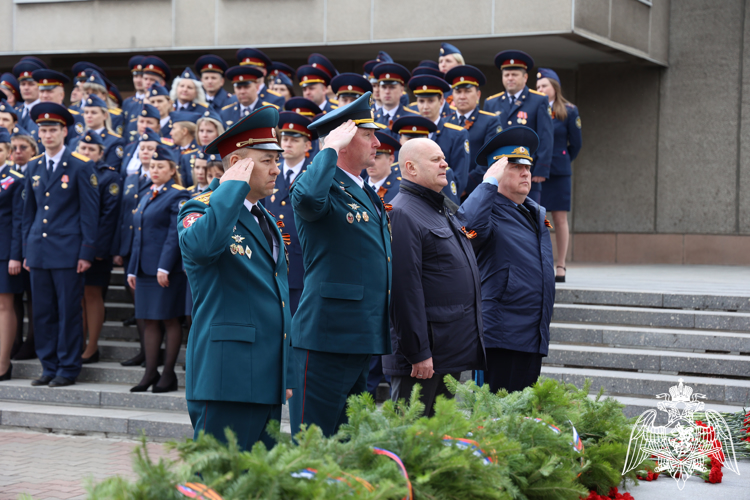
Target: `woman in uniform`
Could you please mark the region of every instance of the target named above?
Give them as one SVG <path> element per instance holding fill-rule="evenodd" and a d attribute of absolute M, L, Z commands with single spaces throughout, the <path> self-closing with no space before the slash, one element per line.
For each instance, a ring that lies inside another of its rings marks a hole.
<path fill-rule="evenodd" d="M 553 154 L 549 178 L 544 181 L 540 204 L 552 215 L 556 247 L 556 282 L 565 282 L 566 268 L 565 264 L 569 238 L 569 229 L 567 215 L 571 208 L 572 174 L 571 162 L 577 157 L 582 145 L 581 122 L 577 108 L 563 97 L 559 76 L 551 69 L 540 68 L 537 77 L 536 89 L 548 96 L 554 130 Z"/>
<path fill-rule="evenodd" d="M 84 119 L 86 125 L 82 136 L 89 132 L 98 135 L 101 139 L 104 150 L 101 158 L 104 164 L 118 168 L 121 164 L 124 153 L 125 142 L 121 136 L 112 131 L 112 124 L 108 106 L 106 102 L 96 95 L 92 94 L 85 97 L 81 102 Z M 72 149 L 76 149 L 81 137 L 77 137 L 71 141 L 69 145 Z"/>
<path fill-rule="evenodd" d="M 87 364 L 99 362 L 98 342 L 105 316 L 104 296 L 110 281 L 113 261 L 111 253 L 114 234 L 116 230 L 119 216 L 121 179 L 118 170 L 103 161 L 105 148 L 104 142 L 101 136 L 93 131 L 83 133 L 77 147 L 78 153 L 88 157 L 95 163 L 95 170 L 98 178 L 99 200 L 99 217 L 95 259 L 84 275 L 84 298 L 83 302 L 84 334 L 88 330 L 88 341 L 82 354 L 82 363 Z"/>
<path fill-rule="evenodd" d="M 135 289 L 135 317 L 146 321 L 144 344 L 146 359 L 146 372 L 138 385 L 132 388 L 130 392 L 143 392 L 153 385 L 152 393 L 177 391 L 177 377 L 174 370 L 182 341 L 182 331 L 179 319 L 185 313 L 187 279 L 183 270 L 176 226 L 179 208 L 189 197 L 180 180 L 174 151 L 165 145 L 159 144 L 151 159 L 149 170 L 152 185 L 148 193 L 143 196 L 133 217 L 134 234 L 131 258 L 127 272 L 129 285 Z M 158 325 L 161 320 L 166 328 L 166 353 L 162 375 L 158 373 L 158 359 L 162 336 Z"/>
<path fill-rule="evenodd" d="M 14 294 L 23 293 L 24 288 L 21 273 L 22 251 L 21 232 L 23 209 L 22 195 L 24 188 L 23 175 L 13 170 L 6 163 L 10 155 L 10 135 L 6 129 L 0 127 L 0 233 L 4 235 L 0 240 L 0 381 L 10 380 L 12 375 L 11 354 L 17 331 L 17 319 L 14 307 Z"/>
<path fill-rule="evenodd" d="M 215 138 L 224 133 L 224 127 L 220 115 L 213 109 L 203 111 L 201 119 L 200 117 L 196 123 L 197 132 L 196 141 L 197 145 L 204 147 L 211 143 Z"/>

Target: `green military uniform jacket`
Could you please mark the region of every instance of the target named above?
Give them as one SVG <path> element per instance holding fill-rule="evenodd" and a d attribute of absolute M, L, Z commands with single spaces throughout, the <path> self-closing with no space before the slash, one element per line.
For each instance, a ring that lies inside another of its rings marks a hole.
<path fill-rule="evenodd" d="M 321 150 L 306 171 L 293 182 L 291 196 L 299 240 L 302 248 L 305 271 L 304 290 L 292 324 L 294 348 L 336 353 L 387 354 L 391 352 L 388 312 L 391 284 L 391 238 L 388 217 L 383 203 L 369 186 L 365 185 L 370 195 L 358 186 L 344 171 L 337 167 L 338 154 L 330 148 Z"/>
<path fill-rule="evenodd" d="M 279 254 L 276 262 L 258 223 L 243 203 L 251 188 L 246 182 L 230 181 L 221 184 L 216 178 L 204 192 L 183 204 L 178 216 L 179 242 L 193 297 L 193 322 L 188 342 L 186 360 L 186 400 L 212 400 L 267 404 L 284 404 L 285 390 L 292 387 L 290 357 L 291 321 L 287 276 L 288 266 L 283 240 L 275 219 L 262 208 L 279 242 Z"/>

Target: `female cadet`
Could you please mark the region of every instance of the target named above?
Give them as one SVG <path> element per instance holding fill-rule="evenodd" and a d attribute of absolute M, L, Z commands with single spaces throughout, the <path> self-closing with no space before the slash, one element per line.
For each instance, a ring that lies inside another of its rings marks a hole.
<path fill-rule="evenodd" d="M 17 331 L 12 353 L 13 360 L 36 359 L 34 338 L 32 296 L 31 296 L 30 272 L 22 268 L 21 273 L 23 284 L 23 291 L 15 295 L 15 306 L 17 321 Z M 13 169 L 20 174 L 25 174 L 29 162 L 38 152 L 36 139 L 26 130 L 17 125 L 12 128 L 11 143 L 12 161 L 14 165 Z M 28 318 L 26 342 L 23 339 L 25 314 Z M 27 298 L 25 309 L 23 297 L 25 292 Z"/>
<path fill-rule="evenodd" d="M 152 393 L 177 391 L 177 377 L 174 370 L 182 340 L 182 331 L 178 317 L 185 313 L 187 279 L 183 270 L 176 225 L 179 208 L 190 197 L 181 184 L 175 154 L 167 145 L 159 144 L 151 159 L 149 170 L 152 183 L 150 193 L 143 196 L 133 217 L 134 234 L 131 259 L 128 268 L 128 284 L 135 289 L 135 317 L 146 321 L 145 340 L 146 371 L 139 384 L 132 388 L 130 392 L 143 392 L 153 385 Z M 159 327 L 159 321 L 163 321 L 166 331 L 166 353 L 162 375 L 158 373 L 158 359 L 162 337 Z"/>
<path fill-rule="evenodd" d="M 123 158 L 125 142 L 122 137 L 112 131 L 112 124 L 108 106 L 106 102 L 97 95 L 90 94 L 81 101 L 85 125 L 85 129 L 83 135 L 90 133 L 98 135 L 101 139 L 104 150 L 101 159 L 105 165 L 107 165 L 119 168 Z M 70 147 L 75 150 L 82 137 L 77 137 L 71 141 Z"/>
<path fill-rule="evenodd" d="M 152 156 L 162 139 L 158 133 L 147 127 L 136 145 L 136 155 L 138 160 L 135 164 L 135 169 L 129 172 L 123 183 L 119 220 L 112 247 L 113 260 L 115 265 L 122 266 L 127 271 L 130 262 L 133 237 L 133 216 L 141 200 L 149 194 L 149 190 L 152 184 L 149 175 L 149 167 Z M 134 366 L 141 365 L 145 360 L 144 340 L 145 336 L 145 320 L 133 318 L 138 330 L 141 349 L 137 355 L 120 363 L 124 366 Z M 126 282 L 126 288 L 134 304 L 135 302 L 135 289 Z"/>
<path fill-rule="evenodd" d="M 571 208 L 572 174 L 571 162 L 577 157 L 582 145 L 581 122 L 577 107 L 568 101 L 563 96 L 558 75 L 551 69 L 540 68 L 537 77 L 536 89 L 548 96 L 554 128 L 554 139 L 553 154 L 549 178 L 544 182 L 540 204 L 552 214 L 556 244 L 556 282 L 565 282 L 566 269 L 565 264 L 569 238 L 569 229 L 567 215 Z"/>
<path fill-rule="evenodd" d="M 197 119 L 196 126 L 197 132 L 196 141 L 197 145 L 204 147 L 211 143 L 215 138 L 224 133 L 224 127 L 220 116 L 214 109 L 210 109 L 203 111 L 201 118 Z"/>
<path fill-rule="evenodd" d="M 200 112 L 207 107 L 204 89 L 201 82 L 193 72 L 191 68 L 186 67 L 180 75 L 176 77 L 173 81 L 170 93 L 170 97 L 174 105 L 175 111 L 181 111 Z"/>
<path fill-rule="evenodd" d="M 270 89 L 283 97 L 286 103 L 290 98 L 295 97 L 295 94 L 292 80 L 288 76 L 283 73 L 280 73 L 272 78 L 270 85 Z"/>
<path fill-rule="evenodd" d="M 4 235 L 0 240 L 0 381 L 10 380 L 12 375 L 11 354 L 17 331 L 17 319 L 14 307 L 14 294 L 23 293 L 24 288 L 21 273 L 22 252 L 21 231 L 23 208 L 23 175 L 13 170 L 5 162 L 9 159 L 11 138 L 6 129 L 0 127 L 0 233 Z"/>
<path fill-rule="evenodd" d="M 99 361 L 98 342 L 105 316 L 104 295 L 109 284 L 113 262 L 111 252 L 114 234 L 116 230 L 119 216 L 121 178 L 117 169 L 103 162 L 105 146 L 101 136 L 93 131 L 84 132 L 77 146 L 77 151 L 94 162 L 97 176 L 100 202 L 98 228 L 95 259 L 84 275 L 84 297 L 83 306 L 84 332 L 88 331 L 88 342 L 82 355 L 82 364 L 95 363 Z"/>

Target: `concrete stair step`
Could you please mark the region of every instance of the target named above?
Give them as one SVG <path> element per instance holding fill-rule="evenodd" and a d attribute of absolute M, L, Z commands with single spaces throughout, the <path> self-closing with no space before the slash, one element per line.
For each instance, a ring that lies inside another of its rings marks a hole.
<path fill-rule="evenodd" d="M 623 412 L 627 417 L 636 417 L 641 415 L 644 411 L 652 409 L 657 409 L 658 402 L 663 400 L 643 398 L 628 396 L 610 396 L 625 405 Z M 719 412 L 728 412 L 733 413 L 744 410 L 742 406 L 714 404 L 706 405 L 706 409 L 710 409 Z M 663 425 L 667 422 L 666 413 L 657 410 L 657 415 L 656 424 Z M 594 398 L 595 394 L 588 397 Z"/>
<path fill-rule="evenodd" d="M 129 293 L 126 291 L 125 286 L 119 285 L 110 285 L 107 290 L 106 299 L 108 302 L 121 303 L 132 303 Z"/>
<path fill-rule="evenodd" d="M 117 362 L 104 362 L 94 363 L 96 364 L 83 365 L 81 373 L 76 381 L 85 382 L 114 383 L 136 385 L 139 383 L 143 376 L 145 368 L 139 367 L 123 367 Z M 34 379 L 40 377 L 42 373 L 42 368 L 39 360 L 13 361 L 13 377 L 20 379 Z M 185 373 L 178 364 L 176 371 L 179 387 L 184 387 L 185 383 Z"/>
<path fill-rule="evenodd" d="M 663 327 L 683 329 L 696 329 L 750 332 L 750 313 L 740 313 L 717 311 L 703 311 L 616 306 L 572 304 L 557 303 L 554 307 L 552 322 L 569 322 L 658 327 Z"/>
<path fill-rule="evenodd" d="M 689 351 L 704 351 L 734 353 L 750 353 L 750 335 L 745 332 L 729 332 L 706 330 L 639 327 L 586 324 L 576 323 L 551 323 L 550 328 L 550 335 L 551 341 L 563 343 L 575 343 L 632 347 L 655 348 Z"/>
<path fill-rule="evenodd" d="M 81 382 L 71 386 L 58 388 L 50 388 L 45 386 L 33 387 L 28 379 L 15 379 L 8 381 L 0 382 L 0 400 L 29 403 L 40 403 L 73 406 L 83 406 L 91 408 L 119 408 L 187 412 L 187 407 L 184 388 L 174 392 L 155 394 L 151 392 L 135 393 L 130 392 L 131 385 L 121 384 Z"/>
<path fill-rule="evenodd" d="M 113 267 L 110 280 L 110 285 L 115 285 L 124 286 L 126 280 L 124 270 L 122 267 Z"/>
<path fill-rule="evenodd" d="M 660 394 L 669 392 L 669 388 L 678 383 L 678 379 L 682 379 L 685 385 L 692 387 L 695 393 L 705 394 L 707 402 L 732 405 L 741 405 L 750 403 L 750 380 L 744 380 L 691 376 L 683 376 L 598 369 L 592 368 L 573 368 L 550 366 L 544 365 L 542 369 L 542 375 L 564 382 L 573 384 L 581 388 L 587 378 L 592 380 L 591 390 L 594 394 L 603 386 L 606 395 L 625 395 L 635 397 L 648 398 Z"/>
<path fill-rule="evenodd" d="M 99 346 L 100 356 L 103 361 L 113 361 L 117 363 L 131 358 L 137 355 L 140 349 L 139 342 L 129 341 L 99 340 Z M 185 345 L 180 350 L 177 361 L 178 364 L 185 363 Z"/>
<path fill-rule="evenodd" d="M 134 313 L 134 306 L 132 303 L 124 302 L 105 302 L 105 321 L 110 321 L 121 322 L 131 317 Z"/>
<path fill-rule="evenodd" d="M 182 439 L 193 435 L 193 429 L 187 412 L 174 412 L 153 410 L 94 408 L 79 406 L 67 406 L 0 401 L 0 426 L 6 426 L 57 431 L 73 431 L 85 433 L 104 433 L 108 435 L 118 435 L 139 436 L 143 433 L 152 438 Z"/>
<path fill-rule="evenodd" d="M 550 344 L 548 356 L 542 359 L 545 365 L 621 370 L 673 374 L 693 374 L 717 376 L 746 377 L 750 374 L 750 356 L 745 356 L 726 354 L 714 354 L 658 350 L 595 346 L 573 344 Z"/>
<path fill-rule="evenodd" d="M 570 284 L 556 284 L 556 302 L 574 304 L 612 305 L 642 307 L 728 311 L 750 312 L 750 296 L 703 294 L 689 294 L 669 292 L 641 291 L 627 291 L 607 289 L 582 289 Z"/>
<path fill-rule="evenodd" d="M 138 331 L 135 326 L 123 326 L 121 321 L 105 321 L 103 325 L 100 337 L 101 339 L 120 340 L 132 341 L 137 343 L 139 340 Z"/>

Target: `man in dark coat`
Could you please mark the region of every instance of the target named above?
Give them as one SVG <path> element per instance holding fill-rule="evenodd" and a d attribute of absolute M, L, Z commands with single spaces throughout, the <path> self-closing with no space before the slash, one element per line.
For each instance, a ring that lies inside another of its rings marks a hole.
<path fill-rule="evenodd" d="M 482 368 L 484 364 L 481 309 L 480 275 L 470 240 L 471 234 L 462 230 L 462 225 L 446 205 L 442 190 L 447 184 L 445 155 L 434 141 L 422 138 L 409 141 L 401 148 L 399 163 L 403 177 L 399 194 L 394 198 L 391 219 L 393 231 L 393 287 L 390 307 L 392 354 L 383 357 L 384 373 L 391 375 L 392 400 L 408 399 L 415 384 L 422 385 L 421 401 L 426 405 L 425 414 L 432 417 L 436 395 L 450 396 L 443 379 L 446 373 L 458 379 L 462 371 Z"/>
<path fill-rule="evenodd" d="M 528 127 L 511 127 L 491 139 L 477 155 L 478 165 L 493 165 L 484 177 L 484 181 L 474 190 L 461 207 L 458 214 L 465 218 L 466 229 L 477 236 L 472 239 L 481 273 L 484 334 L 487 359 L 485 382 L 489 383 L 492 391 L 504 388 L 510 392 L 520 390 L 533 384 L 540 374 L 542 357 L 547 356 L 550 336 L 549 329 L 555 294 L 553 259 L 549 229 L 545 209 L 530 199 L 532 157 L 539 143 L 536 133 Z M 394 276 L 400 274 L 394 269 Z"/>

